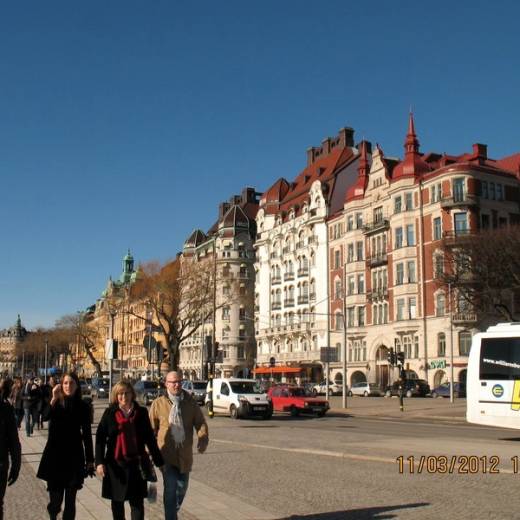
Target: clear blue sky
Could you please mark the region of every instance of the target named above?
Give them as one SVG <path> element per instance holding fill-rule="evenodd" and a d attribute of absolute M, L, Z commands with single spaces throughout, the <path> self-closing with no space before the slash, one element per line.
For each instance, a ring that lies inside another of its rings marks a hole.
<path fill-rule="evenodd" d="M 291 179 L 305 166 L 306 149 L 346 125 L 355 127 L 357 139 L 365 138 L 381 144 L 387 155 L 402 155 L 408 110 L 412 104 L 422 151 L 463 153 L 475 142 L 487 143 L 492 158 L 519 152 L 520 78 L 518 31 L 519 1 L 482 2 L 371 2 L 243 1 L 56 1 L 3 2 L 0 8 L 0 232 L 0 328 L 13 324 L 19 312 L 26 327 L 51 326 L 58 317 L 93 304 L 111 275 L 118 276 L 125 251 L 130 247 L 137 261 L 172 258 L 193 228 L 207 229 L 216 218 L 218 203 L 248 185 L 265 191 L 280 175 Z"/>

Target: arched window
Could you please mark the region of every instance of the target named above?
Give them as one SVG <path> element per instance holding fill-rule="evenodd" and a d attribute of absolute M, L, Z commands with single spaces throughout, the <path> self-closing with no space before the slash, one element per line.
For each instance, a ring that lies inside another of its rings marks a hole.
<path fill-rule="evenodd" d="M 446 354 L 446 337 L 445 333 L 439 333 L 438 336 L 438 354 L 437 352 L 438 357 L 444 357 Z"/>
<path fill-rule="evenodd" d="M 437 294 L 436 299 L 436 316 L 444 316 L 446 311 L 445 306 L 445 296 L 443 292 Z"/>

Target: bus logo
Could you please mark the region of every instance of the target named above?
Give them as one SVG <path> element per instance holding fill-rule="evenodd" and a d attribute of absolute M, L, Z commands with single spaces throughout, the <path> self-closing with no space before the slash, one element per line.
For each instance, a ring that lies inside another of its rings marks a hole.
<path fill-rule="evenodd" d="M 504 390 L 502 386 L 498 384 L 497 384 L 493 386 L 492 391 L 492 392 L 494 396 L 499 398 L 503 396 L 504 392 Z"/>

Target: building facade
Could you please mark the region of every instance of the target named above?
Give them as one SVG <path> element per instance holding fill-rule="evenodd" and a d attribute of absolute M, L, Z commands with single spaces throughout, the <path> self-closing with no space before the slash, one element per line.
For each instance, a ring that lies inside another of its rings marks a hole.
<path fill-rule="evenodd" d="M 486 145 L 475 144 L 471 153 L 456 156 L 420 152 L 413 119 L 410 114 L 403 161 L 387 157 L 378 145 L 373 152 L 369 143 L 362 143 L 356 183 L 347 190 L 344 207 L 329 220 L 329 273 L 331 345 L 347 355 L 347 385 L 366 380 L 384 387 L 398 377 L 397 370 L 388 364 L 389 349 L 404 353 L 409 377 L 424 378 L 433 387 L 450 378 L 450 359 L 453 351 L 454 381 L 464 381 L 472 335 L 487 325 L 451 287 L 446 287 L 441 279 L 446 266 L 445 247 L 455 247 L 469 234 L 484 229 L 506 226 L 520 222 L 520 154 L 499 160 L 488 158 Z M 343 375 L 341 363 L 332 366 L 331 378 L 342 382 Z"/>
<path fill-rule="evenodd" d="M 353 140 L 354 130 L 344 127 L 335 138 L 326 138 L 320 147 L 310 148 L 307 153 L 307 167 L 291 182 L 281 178 L 262 195 L 256 220 L 257 230 L 255 274 L 255 326 L 257 343 L 256 376 L 271 377 L 276 372 L 281 379 L 301 381 L 321 379 L 323 372 L 320 357 L 321 348 L 330 346 L 330 331 L 328 323 L 329 295 L 328 285 L 329 269 L 327 256 L 329 238 L 327 221 L 331 215 L 342 209 L 347 187 L 355 181 L 359 154 Z"/>
<path fill-rule="evenodd" d="M 248 376 L 253 365 L 256 348 L 253 317 L 254 273 L 256 225 L 255 219 L 258 209 L 258 197 L 254 188 L 245 188 L 240 195 L 233 196 L 228 202 L 220 203 L 218 219 L 207 233 L 196 229 L 185 242 L 182 254 L 182 263 L 195 262 L 199 264 L 206 264 L 207 268 L 214 271 L 215 280 L 213 297 L 209 298 L 207 308 L 201 310 L 201 322 L 191 335 L 181 343 L 179 366 L 187 379 L 205 379 L 207 374 L 205 369 L 208 356 L 205 345 L 214 341 L 218 344 L 218 355 L 215 368 L 217 376 L 228 377 L 243 377 Z"/>
<path fill-rule="evenodd" d="M 20 315 L 18 315 L 15 325 L 6 329 L 0 330 L 0 373 L 11 376 L 21 371 L 22 355 L 22 347 L 24 340 L 28 333 L 28 331 L 22 326 Z"/>

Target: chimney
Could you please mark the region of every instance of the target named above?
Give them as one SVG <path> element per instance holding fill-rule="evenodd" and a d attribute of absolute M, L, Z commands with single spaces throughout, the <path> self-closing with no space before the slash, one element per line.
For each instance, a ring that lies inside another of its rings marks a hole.
<path fill-rule="evenodd" d="M 230 204 L 227 202 L 223 202 L 219 204 L 219 220 L 222 219 L 229 209 L 230 208 Z"/>
<path fill-rule="evenodd" d="M 365 143 L 366 151 L 367 154 L 371 154 L 372 152 L 372 145 L 370 141 L 365 141 L 361 141 L 355 146 L 360 153 L 361 153 L 361 149 L 362 145 L 363 142 Z"/>
<path fill-rule="evenodd" d="M 338 136 L 339 138 L 339 145 L 341 148 L 350 147 L 354 147 L 354 129 L 350 127 L 344 127 L 339 130 Z"/>
<path fill-rule="evenodd" d="M 322 141 L 322 148 L 324 156 L 326 156 L 330 153 L 331 149 L 331 139 L 332 138 L 328 137 Z"/>
<path fill-rule="evenodd" d="M 254 188 L 250 187 L 247 187 L 242 190 L 241 198 L 241 202 L 244 204 L 249 202 L 251 203 L 255 203 L 256 201 L 256 192 Z"/>
<path fill-rule="evenodd" d="M 479 159 L 479 161 L 483 160 L 482 161 L 487 159 L 487 145 L 478 143 L 474 143 L 476 144 L 473 144 L 473 154 L 474 158 Z"/>

